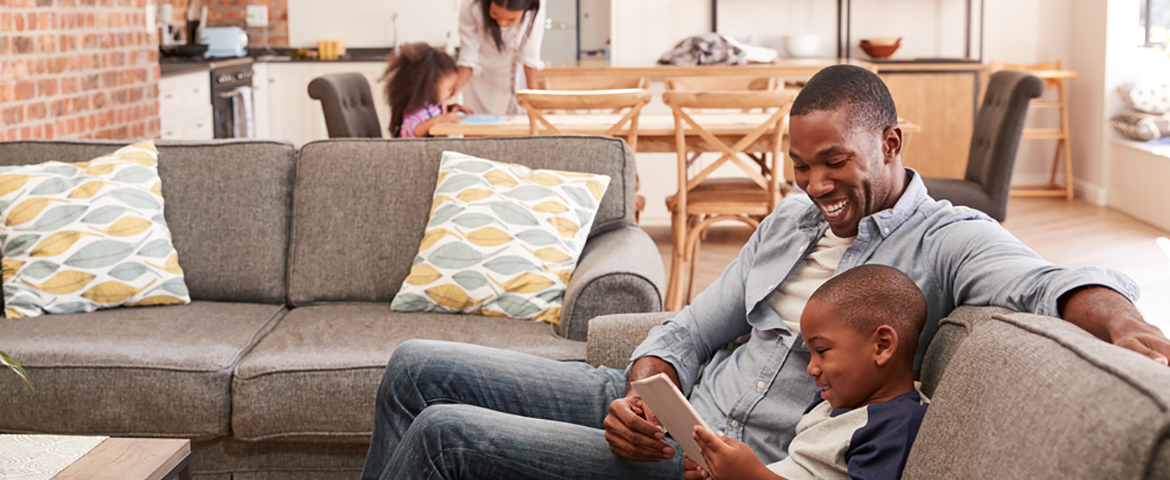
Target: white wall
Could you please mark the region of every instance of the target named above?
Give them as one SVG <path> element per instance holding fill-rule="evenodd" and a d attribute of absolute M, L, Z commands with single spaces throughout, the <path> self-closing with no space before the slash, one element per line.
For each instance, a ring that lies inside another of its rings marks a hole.
<path fill-rule="evenodd" d="M 424 42 L 434 45 L 444 45 L 449 31 L 457 45 L 458 39 L 458 12 L 462 0 L 429 0 L 423 1 L 397 0 L 288 0 L 289 32 L 289 42 L 292 47 L 316 47 L 319 40 L 332 39 L 344 40 L 347 48 L 366 47 L 373 48 L 393 46 L 394 32 L 392 16 L 397 11 L 400 31 L 397 37 L 401 43 Z"/>
<path fill-rule="evenodd" d="M 710 31 L 710 0 L 612 0 L 612 48 L 611 59 L 618 64 L 648 65 L 654 62 L 679 42 L 689 36 Z"/>

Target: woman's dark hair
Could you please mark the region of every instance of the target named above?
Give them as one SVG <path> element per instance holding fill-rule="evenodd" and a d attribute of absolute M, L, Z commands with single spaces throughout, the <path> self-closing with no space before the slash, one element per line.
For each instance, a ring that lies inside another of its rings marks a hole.
<path fill-rule="evenodd" d="M 386 94 L 392 110 L 389 130 L 392 137 L 398 138 L 404 115 L 422 108 L 428 103 L 437 104 L 439 100 L 438 87 L 439 81 L 446 76 L 459 73 L 455 60 L 445 52 L 431 47 L 425 43 L 420 42 L 402 45 L 397 56 L 392 59 L 381 80 L 386 82 Z"/>
<path fill-rule="evenodd" d="M 534 26 L 535 19 L 540 7 L 540 0 L 479 0 L 482 7 L 482 12 L 484 23 L 490 32 L 498 51 L 502 51 L 503 47 L 503 42 L 499 25 L 495 20 L 491 18 L 490 12 L 491 4 L 495 4 L 508 10 L 515 11 L 530 11 L 531 14 L 525 37 L 530 35 Z"/>

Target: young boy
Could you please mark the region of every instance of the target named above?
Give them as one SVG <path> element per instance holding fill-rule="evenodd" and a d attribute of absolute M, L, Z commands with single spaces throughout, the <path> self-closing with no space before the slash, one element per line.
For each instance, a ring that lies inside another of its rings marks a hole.
<path fill-rule="evenodd" d="M 700 445 L 710 473 L 688 458 L 684 463 L 687 480 L 714 478 L 719 480 L 832 478 L 899 479 L 929 401 L 916 390 L 911 372 L 919 336 L 928 314 L 924 295 L 904 273 L 883 265 L 864 265 L 848 270 L 827 281 L 810 298 L 801 317 L 801 331 L 811 355 L 808 372 L 821 390 L 800 421 L 785 460 L 765 466 L 744 443 L 696 426 L 692 435 Z"/>

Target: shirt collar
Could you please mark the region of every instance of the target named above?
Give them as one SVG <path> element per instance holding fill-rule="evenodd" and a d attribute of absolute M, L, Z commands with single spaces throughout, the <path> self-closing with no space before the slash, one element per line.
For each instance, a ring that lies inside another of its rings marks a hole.
<path fill-rule="evenodd" d="M 904 167 L 909 179 L 901 196 L 894 206 L 863 218 L 862 221 L 872 218 L 878 228 L 878 232 L 885 238 L 893 232 L 912 216 L 917 210 L 920 204 L 928 198 L 927 190 L 919 174 L 911 168 Z M 801 218 L 801 224 L 803 228 L 818 229 L 825 226 L 825 221 L 820 209 L 813 203 Z"/>

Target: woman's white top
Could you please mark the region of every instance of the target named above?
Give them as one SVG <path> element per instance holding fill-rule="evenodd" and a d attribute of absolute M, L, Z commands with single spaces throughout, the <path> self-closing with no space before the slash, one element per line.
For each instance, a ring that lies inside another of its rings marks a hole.
<path fill-rule="evenodd" d="M 527 11 L 518 24 L 500 29 L 503 48 L 499 50 L 485 25 L 480 2 L 489 0 L 464 0 L 460 15 L 460 33 L 461 47 L 457 65 L 472 68 L 473 77 L 463 89 L 463 104 L 477 113 L 490 113 L 502 115 L 523 113 L 515 99 L 515 92 L 528 87 L 522 67 L 526 66 L 539 70 L 545 67 L 539 56 L 545 27 L 545 16 L 547 0 L 540 0 L 540 8 L 532 25 L 531 33 L 528 33 L 528 26 L 533 14 Z"/>

